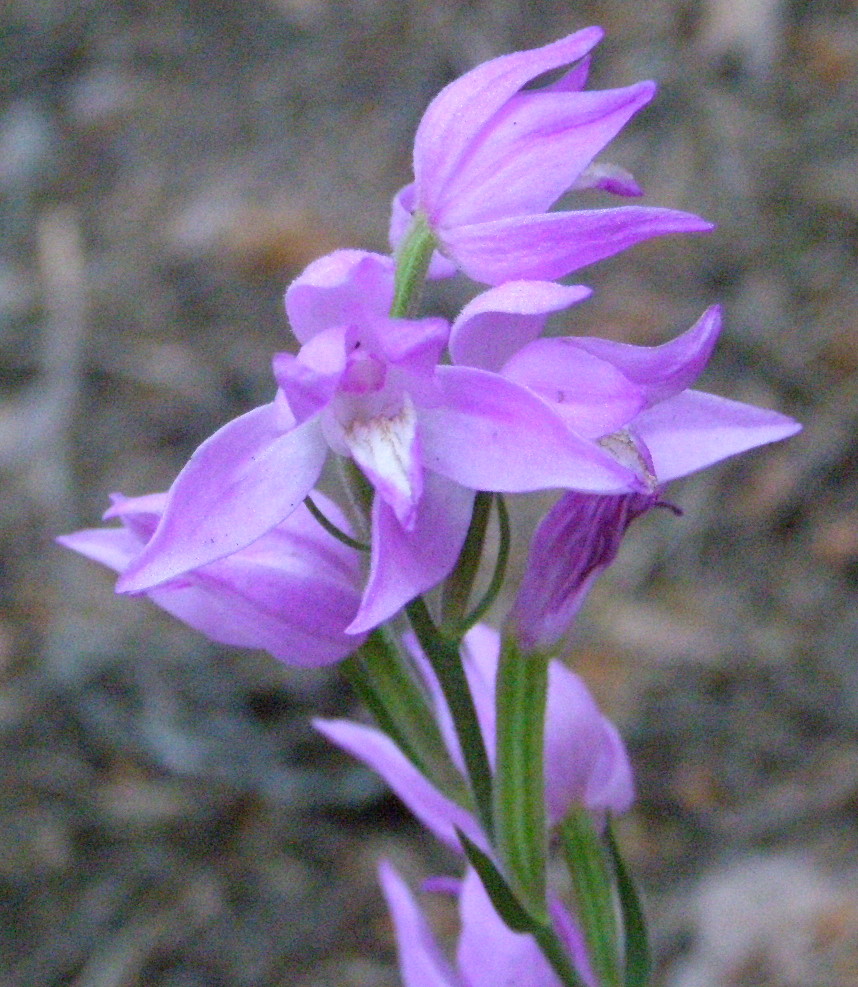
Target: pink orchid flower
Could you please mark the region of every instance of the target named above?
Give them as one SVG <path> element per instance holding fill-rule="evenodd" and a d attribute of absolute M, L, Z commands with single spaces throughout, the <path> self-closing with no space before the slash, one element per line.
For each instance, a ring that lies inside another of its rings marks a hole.
<path fill-rule="evenodd" d="M 600 28 L 590 27 L 540 48 L 503 55 L 476 67 L 444 88 L 429 105 L 417 129 L 414 148 L 414 182 L 400 191 L 394 199 L 390 236 L 395 251 L 417 213 L 424 216 L 439 246 L 429 273 L 445 277 L 459 269 L 475 281 L 496 285 L 514 278 L 555 279 L 656 235 L 711 230 L 711 224 L 694 215 L 670 209 L 632 206 L 594 210 L 548 211 L 566 191 L 597 187 L 621 195 L 640 195 L 640 190 L 630 175 L 615 166 L 593 163 L 594 158 L 636 112 L 652 99 L 656 87 L 651 81 L 606 91 L 583 91 L 589 63 L 585 57 L 603 36 Z M 542 74 L 572 65 L 557 81 L 541 88 L 523 88 Z"/>

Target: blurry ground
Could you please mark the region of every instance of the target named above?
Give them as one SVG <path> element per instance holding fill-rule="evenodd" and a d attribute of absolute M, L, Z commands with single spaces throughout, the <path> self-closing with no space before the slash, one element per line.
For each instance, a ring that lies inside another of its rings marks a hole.
<path fill-rule="evenodd" d="M 688 325 L 711 301 L 725 304 L 727 330 L 704 387 L 792 413 L 807 425 L 801 437 L 709 471 L 671 490 L 685 517 L 654 514 L 640 523 L 580 620 L 571 655 L 630 739 L 641 798 L 622 835 L 649 896 L 663 983 L 672 987 L 843 987 L 858 984 L 858 611 L 858 501 L 855 494 L 858 423 L 858 4 L 844 0 L 649 0 L 519 0 L 7 0 L 0 8 L 0 477 L 0 982 L 6 987 L 322 987 L 387 987 L 398 982 L 373 867 L 386 852 L 415 880 L 445 863 L 369 776 L 324 749 L 306 725 L 309 712 L 343 710 L 351 700 L 335 674 L 294 674 L 267 657 L 215 648 L 140 601 L 114 600 L 108 574 L 53 547 L 54 533 L 96 523 L 111 490 L 135 494 L 165 487 L 196 444 L 226 419 L 270 398 L 269 354 L 287 343 L 281 290 L 307 261 L 339 244 L 383 248 L 389 195 L 409 178 L 409 143 L 423 107 L 442 84 L 479 61 L 599 22 L 609 30 L 593 71 L 596 87 L 658 78 L 661 95 L 611 148 L 610 157 L 635 171 L 653 203 L 691 209 L 719 222 L 711 237 L 653 242 L 582 273 L 597 295 L 565 316 L 564 329 L 655 344 Z M 438 302 L 451 307 L 459 296 L 447 287 Z"/>

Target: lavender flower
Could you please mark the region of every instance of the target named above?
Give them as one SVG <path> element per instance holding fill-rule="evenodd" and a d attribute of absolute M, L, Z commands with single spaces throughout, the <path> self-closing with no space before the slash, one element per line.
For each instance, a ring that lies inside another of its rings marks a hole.
<path fill-rule="evenodd" d="M 483 293 L 466 306 L 451 329 L 450 350 L 455 360 L 495 371 L 538 394 L 575 433 L 595 441 L 638 475 L 643 490 L 615 496 L 565 494 L 542 522 L 534 538 L 529 564 L 515 606 L 514 623 L 525 647 L 547 647 L 556 642 L 568 626 L 597 574 L 613 560 L 629 522 L 660 502 L 659 493 L 664 484 L 733 455 L 794 434 L 801 426 L 784 415 L 689 388 L 708 362 L 722 325 L 719 307 L 711 307 L 688 331 L 661 346 L 643 347 L 590 337 L 537 338 L 547 315 L 566 305 L 558 286 L 539 282 L 516 282 Z"/>
<path fill-rule="evenodd" d="M 581 806 L 600 816 L 607 812 L 615 816 L 627 810 L 634 796 L 631 769 L 620 735 L 611 722 L 602 715 L 581 679 L 556 660 L 550 664 L 545 729 L 545 786 L 548 821 L 551 826 L 562 820 L 573 806 Z M 392 741 L 378 729 L 344 720 L 316 719 L 313 725 L 329 739 L 376 771 L 425 826 L 450 848 L 460 850 L 456 828 L 487 852 L 491 852 L 475 816 L 441 792 L 421 774 Z M 466 634 L 462 651 L 463 664 L 492 767 L 495 755 L 495 683 L 500 643 L 499 632 L 479 623 Z M 453 762 L 464 773 L 463 759 L 451 719 L 437 682 L 426 660 L 414 649 L 414 655 L 431 696 L 439 726 Z"/>
<path fill-rule="evenodd" d="M 396 194 L 391 224 L 391 240 L 396 250 L 415 216 L 424 217 L 440 248 L 430 273 L 439 277 L 459 269 L 476 281 L 495 285 L 514 278 L 556 279 L 655 235 L 711 230 L 711 224 L 691 214 L 668 209 L 636 207 L 575 211 L 548 211 L 566 190 L 598 187 L 620 195 L 638 195 L 641 191 L 629 174 L 611 165 L 593 164 L 593 158 L 655 94 L 655 84 L 646 82 L 615 90 L 582 92 L 588 69 L 587 53 L 602 39 L 602 30 L 593 26 L 540 48 L 508 54 L 484 63 L 448 85 L 429 105 L 417 130 L 414 149 L 414 182 Z M 538 89 L 522 89 L 539 75 L 577 62 L 555 83 Z"/>
<path fill-rule="evenodd" d="M 149 590 L 147 595 L 158 606 L 215 641 L 236 646 L 261 648 L 287 663 L 305 666 L 320 666 L 341 660 L 361 644 L 362 638 L 344 633 L 359 604 L 360 554 L 326 533 L 303 505 L 285 521 L 242 550 Z M 167 494 L 160 493 L 134 498 L 116 495 L 104 519 L 120 518 L 123 527 L 90 529 L 58 537 L 57 542 L 122 574 L 149 542 L 163 513 Z M 332 521 L 348 531 L 348 522 L 333 502 L 317 491 L 313 499 Z"/>
<path fill-rule="evenodd" d="M 358 251 L 338 251 L 311 264 L 287 291 L 286 306 L 294 331 L 302 345 L 299 355 L 277 354 L 273 367 L 280 389 L 276 400 L 231 422 L 200 446 L 173 484 L 159 528 L 117 586 L 121 592 L 140 592 L 243 548 L 285 519 L 315 483 L 329 450 L 353 458 L 374 488 L 371 570 L 361 606 L 348 631 L 359 633 L 390 617 L 406 602 L 443 579 L 454 565 L 468 526 L 475 489 L 512 492 L 557 487 L 605 493 L 637 489 L 636 474 L 590 440 L 577 437 L 532 389 L 482 369 L 436 365 L 449 334 L 443 319 L 391 319 L 387 314 L 393 294 L 393 264 L 389 257 Z M 567 304 L 587 294 L 587 289 L 562 289 Z"/>
<path fill-rule="evenodd" d="M 554 987 L 561 987 L 561 983 L 532 937 L 511 931 L 496 913 L 477 875 L 468 869 L 458 889 L 460 932 L 454 965 L 449 962 L 440 949 L 424 916 L 409 889 L 389 863 L 382 862 L 379 869 L 380 880 L 392 917 L 397 939 L 399 963 L 404 987 Z M 548 902 L 553 926 L 584 982 L 589 985 L 596 984 L 587 958 L 582 935 L 568 911 L 555 895 Z"/>

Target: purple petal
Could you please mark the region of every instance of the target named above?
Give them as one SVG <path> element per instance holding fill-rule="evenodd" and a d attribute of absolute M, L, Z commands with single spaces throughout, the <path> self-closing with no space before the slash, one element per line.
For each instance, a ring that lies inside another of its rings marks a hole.
<path fill-rule="evenodd" d="M 633 423 L 633 433 L 645 443 L 651 455 L 657 479 L 662 484 L 700 469 L 733 455 L 793 435 L 802 428 L 797 422 L 779 413 L 694 390 L 688 390 L 641 413 Z"/>
<path fill-rule="evenodd" d="M 651 82 L 643 82 L 623 89 L 585 92 L 565 92 L 529 90 L 513 97 L 495 114 L 475 141 L 458 173 L 450 178 L 443 194 L 434 206 L 439 237 L 445 242 L 445 231 L 453 227 L 545 211 L 571 186 L 582 171 L 638 110 L 651 100 L 656 88 Z"/>
<path fill-rule="evenodd" d="M 477 874 L 469 868 L 464 878 L 460 899 L 461 931 L 457 951 L 457 964 L 463 980 L 470 987 L 498 987 L 503 984 L 518 987 L 561 987 L 561 983 L 532 936 L 514 932 L 507 927 L 494 909 Z"/>
<path fill-rule="evenodd" d="M 196 450 L 171 487 L 165 512 L 151 541 L 117 584 L 117 592 L 137 593 L 242 549 L 287 517 L 310 491 L 323 465 L 328 450 L 316 419 L 284 430 L 284 408 L 277 402 L 255 409 L 225 425 Z"/>
<path fill-rule="evenodd" d="M 381 777 L 422 824 L 447 846 L 458 853 L 462 853 L 456 832 L 457 828 L 488 853 L 486 841 L 474 818 L 463 808 L 446 797 L 428 781 L 387 735 L 376 729 L 346 720 L 315 718 L 313 726 L 329 740 L 362 762 Z"/>
<path fill-rule="evenodd" d="M 553 925 L 560 939 L 566 947 L 581 978 L 588 987 L 598 987 L 587 952 L 586 941 L 583 933 L 563 903 L 556 895 L 549 893 L 548 898 L 548 910 Z"/>
<path fill-rule="evenodd" d="M 543 92 L 575 92 L 583 90 L 588 78 L 591 64 L 591 56 L 587 55 L 553 83 L 544 87 Z"/>
<path fill-rule="evenodd" d="M 343 249 L 324 256 L 312 262 L 288 288 L 285 297 L 286 311 L 294 334 L 302 344 L 318 333 L 329 329 L 356 324 L 388 312 L 393 296 L 394 264 L 390 257 L 365 251 Z"/>
<path fill-rule="evenodd" d="M 601 713 L 582 680 L 558 661 L 550 663 L 545 733 L 545 767 L 546 803 L 551 825 L 559 822 L 573 806 L 582 806 L 594 812 L 608 811 L 618 814 L 627 810 L 633 798 L 631 770 L 623 744 L 612 725 Z"/>
<path fill-rule="evenodd" d="M 371 572 L 358 614 L 348 629 L 351 634 L 366 631 L 388 619 L 413 598 L 438 584 L 453 568 L 466 535 L 472 510 L 474 492 L 436 475 L 425 476 L 423 494 L 417 509 L 414 526 L 409 532 L 405 530 L 394 515 L 392 508 L 377 496 L 373 506 L 373 526 Z"/>
<path fill-rule="evenodd" d="M 392 917 L 397 940 L 399 966 L 404 987 L 462 987 L 436 942 L 423 914 L 417 905 L 410 891 L 396 872 L 385 860 L 379 864 L 379 875 L 385 897 Z"/>
<path fill-rule="evenodd" d="M 617 496 L 603 496 L 568 492 L 562 496 L 540 522 L 533 537 L 526 567 L 513 608 L 511 618 L 517 637 L 526 650 L 547 650 L 553 647 L 568 630 L 593 581 L 614 560 L 627 528 L 633 520 L 654 506 L 658 499 L 658 495 L 636 493 Z"/>
<path fill-rule="evenodd" d="M 644 390 L 648 406 L 672 397 L 689 387 L 701 373 L 710 358 L 721 329 L 721 311 L 718 305 L 708 309 L 692 327 L 671 341 L 656 347 L 637 346 L 594 337 L 567 337 L 570 344 L 611 364 L 630 381 Z"/>
<path fill-rule="evenodd" d="M 414 170 L 418 205 L 434 219 L 434 210 L 447 182 L 462 165 L 462 160 L 473 141 L 495 113 L 525 84 L 543 73 L 578 60 L 589 52 L 602 37 L 602 30 L 592 26 L 541 48 L 508 54 L 482 64 L 445 87 L 432 101 L 424 114 L 417 131 L 414 150 Z"/>
<path fill-rule="evenodd" d="M 452 326 L 449 347 L 454 363 L 498 372 L 505 361 L 525 345 L 539 336 L 550 314 L 564 309 L 590 295 L 593 290 L 583 285 L 568 286 L 545 281 L 510 281 L 498 287 L 487 290 L 476 297 L 464 307 Z"/>
<path fill-rule="evenodd" d="M 330 403 L 340 383 L 346 367 L 345 331 L 340 327 L 321 331 L 304 344 L 297 355 L 285 352 L 275 354 L 272 360 L 273 374 L 297 422 L 302 423 L 317 414 Z"/>
<path fill-rule="evenodd" d="M 139 553 L 145 544 L 132 532 L 126 528 L 113 528 L 87 529 L 56 537 L 57 543 L 78 553 L 91 560 L 104 565 L 118 573 L 122 573 Z"/>
<path fill-rule="evenodd" d="M 508 218 L 445 230 L 444 243 L 446 252 L 462 271 L 474 280 L 482 283 L 497 284 L 514 279 L 536 279 L 555 280 L 589 264 L 613 255 L 651 237 L 677 233 L 704 232 L 712 229 L 713 225 L 692 214 L 674 210 L 636 206 L 625 206 L 611 209 L 545 213 Z"/>
<path fill-rule="evenodd" d="M 512 357 L 503 368 L 503 376 L 536 393 L 551 406 L 552 410 L 576 433 L 591 440 L 615 431 L 628 423 L 647 403 L 643 387 L 635 385 L 611 363 L 589 353 L 578 345 L 575 337 L 534 340 Z"/>
<path fill-rule="evenodd" d="M 437 373 L 443 396 L 441 407 L 420 409 L 420 433 L 425 467 L 475 490 L 518 492 L 557 487 L 597 492 L 623 492 L 637 487 L 637 477 L 594 444 L 575 436 L 539 397 L 526 389 L 493 373 L 468 367 L 439 367 Z"/>

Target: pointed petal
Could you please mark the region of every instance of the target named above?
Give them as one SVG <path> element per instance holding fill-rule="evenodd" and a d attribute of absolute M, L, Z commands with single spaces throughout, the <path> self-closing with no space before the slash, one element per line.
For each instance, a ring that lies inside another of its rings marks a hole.
<path fill-rule="evenodd" d="M 370 575 L 358 614 L 348 629 L 351 634 L 368 630 L 393 616 L 410 600 L 433 587 L 446 577 L 453 568 L 466 535 L 472 511 L 474 492 L 437 475 L 429 474 L 424 477 L 424 491 L 418 506 L 413 529 L 407 532 L 399 522 L 392 510 L 380 497 L 376 497 L 373 507 L 372 557 Z"/>
<path fill-rule="evenodd" d="M 623 89 L 569 93 L 552 91 L 528 90 L 513 97 L 494 116 L 471 148 L 457 175 L 452 176 L 436 206 L 439 237 L 444 240 L 444 231 L 454 226 L 484 222 L 505 217 L 547 211 L 570 186 L 585 168 L 637 111 L 652 99 L 656 88 L 652 82 L 642 82 Z"/>
<path fill-rule="evenodd" d="M 459 853 L 461 849 L 456 832 L 457 828 L 483 849 L 487 849 L 485 838 L 473 817 L 464 809 L 446 797 L 428 781 L 387 735 L 376 729 L 346 720 L 315 718 L 312 725 L 330 741 L 361 761 L 384 779 L 393 791 L 423 825 L 448 847 Z"/>
<path fill-rule="evenodd" d="M 335 251 L 312 262 L 290 285 L 285 296 L 286 309 L 292 330 L 302 345 L 318 333 L 328 329 L 351 325 L 388 312 L 393 296 L 394 265 L 390 257 L 365 251 L 344 249 Z"/>
<path fill-rule="evenodd" d="M 461 931 L 457 951 L 457 964 L 464 982 L 470 987 L 498 987 L 503 984 L 518 987 L 561 987 L 561 983 L 532 936 L 510 930 L 495 911 L 479 878 L 469 867 L 463 881 L 460 899 Z"/>
<path fill-rule="evenodd" d="M 797 422 L 779 413 L 694 390 L 688 390 L 641 413 L 632 424 L 633 431 L 646 445 L 651 455 L 657 479 L 662 484 L 744 451 L 791 436 L 802 428 Z"/>
<path fill-rule="evenodd" d="M 421 119 L 415 138 L 414 169 L 418 205 L 429 213 L 431 220 L 439 195 L 443 194 L 444 186 L 461 165 L 461 160 L 474 139 L 494 114 L 525 84 L 543 73 L 578 60 L 589 52 L 604 35 L 600 28 L 590 27 L 540 48 L 505 55 L 482 64 L 446 86 L 432 101 Z"/>
<path fill-rule="evenodd" d="M 465 274 L 480 283 L 497 284 L 516 278 L 554 280 L 592 263 L 618 253 L 651 237 L 677 233 L 704 232 L 712 229 L 713 225 L 692 214 L 674 210 L 637 206 L 625 206 L 611 209 L 545 213 L 508 218 L 445 230 L 444 246 L 447 253 Z"/>
<path fill-rule="evenodd" d="M 399 964 L 403 987 L 462 987 L 434 938 L 424 916 L 406 885 L 395 871 L 385 860 L 379 864 L 379 875 L 386 901 L 392 917 L 397 940 Z"/>
<path fill-rule="evenodd" d="M 576 337 L 537 339 L 515 354 L 503 367 L 503 376 L 538 394 L 573 431 L 587 438 L 594 439 L 615 431 L 628 423 L 645 405 L 645 390 L 633 383 L 611 363 L 591 354 L 578 346 Z"/>
<path fill-rule="evenodd" d="M 123 572 L 134 558 L 139 554 L 144 544 L 138 537 L 126 528 L 117 527 L 113 528 L 87 529 L 56 537 L 55 542 L 76 552 L 91 560 L 104 565 L 118 573 Z"/>
<path fill-rule="evenodd" d="M 527 389 L 487 371 L 466 367 L 438 367 L 437 376 L 443 395 L 441 407 L 420 409 L 420 434 L 425 467 L 475 490 L 518 492 L 557 487 L 596 492 L 623 492 L 637 487 L 637 477 L 594 444 L 573 434 L 542 400 Z"/>
<path fill-rule="evenodd" d="M 498 372 L 505 361 L 525 345 L 538 337 L 550 315 L 588 297 L 593 290 L 583 285 L 566 286 L 547 281 L 509 281 L 502 285 L 483 292 L 465 306 L 453 324 L 450 334 L 450 353 L 455 363 Z"/>
<path fill-rule="evenodd" d="M 225 425 L 196 450 L 171 487 L 165 512 L 151 541 L 116 585 L 119 592 L 140 592 L 244 548 L 289 515 L 308 493 L 320 473 L 328 450 L 316 419 L 284 431 L 282 407 L 276 402 L 255 409 Z"/>
<path fill-rule="evenodd" d="M 690 329 L 668 342 L 655 347 L 637 346 L 594 337 L 568 337 L 570 344 L 611 364 L 629 380 L 644 390 L 647 406 L 652 405 L 671 397 L 686 389 L 696 380 L 710 359 L 721 329 L 721 306 L 711 306 Z"/>

